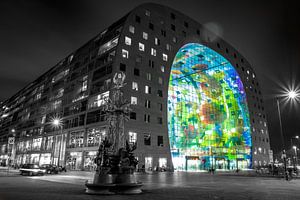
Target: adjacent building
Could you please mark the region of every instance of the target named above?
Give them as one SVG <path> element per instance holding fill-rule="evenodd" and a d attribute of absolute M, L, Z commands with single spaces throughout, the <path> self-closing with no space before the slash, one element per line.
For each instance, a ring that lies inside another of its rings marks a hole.
<path fill-rule="evenodd" d="M 148 170 L 182 170 L 195 171 L 206 170 L 210 168 L 228 170 L 239 168 L 252 168 L 268 164 L 270 147 L 266 116 L 260 86 L 255 73 L 251 66 L 239 52 L 223 40 L 197 22 L 176 10 L 157 4 L 148 3 L 139 6 L 62 60 L 38 78 L 1 104 L 0 119 L 0 161 L 2 165 L 11 164 L 17 165 L 29 163 L 66 165 L 70 170 L 94 170 L 94 160 L 99 144 L 108 133 L 106 115 L 102 108 L 111 94 L 112 79 L 115 73 L 121 71 L 126 74 L 126 85 L 123 89 L 125 98 L 131 102 L 132 108 L 129 118 L 125 125 L 125 133 L 129 143 L 137 143 L 135 154 L 139 161 L 139 167 Z"/>

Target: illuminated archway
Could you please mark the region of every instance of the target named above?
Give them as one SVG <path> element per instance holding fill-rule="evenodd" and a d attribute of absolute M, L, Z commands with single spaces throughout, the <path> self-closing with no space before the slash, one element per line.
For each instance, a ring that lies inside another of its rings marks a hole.
<path fill-rule="evenodd" d="M 222 169 L 251 168 L 251 147 L 252 145 L 250 127 L 249 114 L 246 97 L 242 82 L 238 74 L 230 62 L 221 55 L 213 50 L 203 45 L 196 43 L 190 43 L 183 46 L 177 53 L 172 64 L 169 82 L 168 97 L 168 128 L 170 145 L 173 163 L 175 170 L 184 170 L 193 171 L 206 170 L 211 168 L 216 169 Z"/>

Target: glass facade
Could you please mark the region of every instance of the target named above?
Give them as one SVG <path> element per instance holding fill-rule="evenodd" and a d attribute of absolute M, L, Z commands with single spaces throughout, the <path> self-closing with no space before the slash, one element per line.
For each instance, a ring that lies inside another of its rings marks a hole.
<path fill-rule="evenodd" d="M 251 168 L 251 149 L 252 143 L 251 138 L 249 114 L 246 97 L 242 82 L 238 74 L 232 65 L 222 56 L 213 50 L 200 44 L 194 43 L 190 43 L 185 45 L 177 52 L 172 65 L 169 83 L 168 98 L 168 125 L 170 145 L 173 163 L 175 170 L 182 170 L 195 171 L 211 169 L 220 169 Z"/>

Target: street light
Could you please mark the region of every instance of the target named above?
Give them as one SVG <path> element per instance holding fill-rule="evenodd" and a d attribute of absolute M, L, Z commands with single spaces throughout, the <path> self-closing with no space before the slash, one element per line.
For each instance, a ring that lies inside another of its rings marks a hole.
<path fill-rule="evenodd" d="M 59 145 L 58 158 L 57 166 L 59 167 L 60 162 L 61 146 L 62 141 L 63 123 L 62 118 L 61 118 L 57 116 L 56 116 L 52 118 L 51 123 L 54 128 L 59 128 L 61 132 L 59 133 L 61 133 L 61 137 Z"/>
<path fill-rule="evenodd" d="M 283 132 L 281 116 L 280 109 L 279 98 L 277 97 L 276 99 L 278 111 L 279 119 L 280 129 L 282 144 L 282 148 L 283 148 L 282 152 L 282 156 L 284 163 L 284 169 L 285 179 L 288 180 L 288 176 L 286 162 L 286 154 L 285 147 L 284 136 Z M 298 91 L 294 90 L 289 90 L 291 91 L 287 91 L 283 94 L 279 96 L 281 96 L 293 101 L 293 100 L 297 100 L 298 96 L 299 96 Z"/>
<path fill-rule="evenodd" d="M 293 139 L 297 139 L 298 141 L 299 137 L 298 135 L 290 138 L 292 139 L 290 140 L 291 142 L 291 146 L 295 151 L 295 159 L 293 159 L 294 165 L 294 170 L 296 170 L 296 167 L 298 164 L 297 151 L 298 149 L 296 145 L 293 145 Z"/>

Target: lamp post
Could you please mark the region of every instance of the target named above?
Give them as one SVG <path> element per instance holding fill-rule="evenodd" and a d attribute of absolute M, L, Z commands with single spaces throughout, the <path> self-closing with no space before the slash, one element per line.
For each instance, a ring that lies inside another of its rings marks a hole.
<path fill-rule="evenodd" d="M 286 180 L 288 180 L 288 176 L 286 162 L 286 155 L 285 146 L 283 130 L 282 125 L 281 114 L 280 109 L 279 98 L 277 97 L 276 99 L 278 111 L 279 118 L 280 130 L 281 137 L 282 143 L 282 156 L 284 164 L 284 175 Z M 289 100 L 293 100 L 297 98 L 298 95 L 294 89 L 283 94 L 282 96 L 286 97 Z"/>
<path fill-rule="evenodd" d="M 52 119 L 52 126 L 55 128 L 59 128 L 60 130 L 61 135 L 60 138 L 58 153 L 58 159 L 57 166 L 59 167 L 60 162 L 61 146 L 62 138 L 63 126 L 62 119 L 58 117 L 56 117 Z"/>
<path fill-rule="evenodd" d="M 295 153 L 295 158 L 293 159 L 294 163 L 294 170 L 296 170 L 297 162 L 298 164 L 297 155 L 297 147 L 295 146 L 291 147 L 294 149 Z"/>
<path fill-rule="evenodd" d="M 294 170 L 296 170 L 296 166 L 298 165 L 297 150 L 298 150 L 297 145 L 293 145 L 293 139 L 294 139 L 298 140 L 299 138 L 298 134 L 297 136 L 291 137 L 290 141 L 291 143 L 291 147 L 294 149 L 295 153 L 295 158 L 293 159 L 294 165 Z"/>

